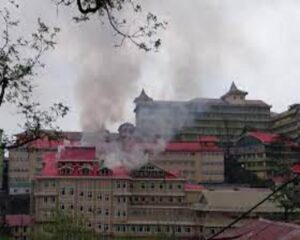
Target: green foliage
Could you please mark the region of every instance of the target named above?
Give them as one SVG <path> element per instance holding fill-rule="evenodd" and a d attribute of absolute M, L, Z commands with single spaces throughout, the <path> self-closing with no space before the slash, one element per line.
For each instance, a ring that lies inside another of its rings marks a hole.
<path fill-rule="evenodd" d="M 48 240 L 93 240 L 99 239 L 94 231 L 87 226 L 87 219 L 82 216 L 76 218 L 57 212 L 53 216 L 49 223 L 37 226 L 33 229 L 30 235 L 30 240 L 41 240 L 39 239 Z"/>
<path fill-rule="evenodd" d="M 34 88 L 36 85 L 37 70 L 46 66 L 41 61 L 41 57 L 50 50 L 54 49 L 56 42 L 56 37 L 60 30 L 59 28 L 55 27 L 52 28 L 46 25 L 41 19 L 37 19 L 37 27 L 30 37 L 26 39 L 23 35 L 19 35 L 20 31 L 19 26 L 20 20 L 14 19 L 11 13 L 18 9 L 19 5 L 15 1 L 11 0 L 7 3 L 7 7 L 0 8 L 0 107 L 5 104 L 10 104 L 17 107 L 17 113 L 21 115 L 26 120 L 20 126 L 31 136 L 37 137 L 40 130 L 44 128 L 57 129 L 55 123 L 57 119 L 66 115 L 69 109 L 61 103 L 54 104 L 47 110 L 42 109 L 39 102 L 34 101 Z M 14 140 L 4 136 L 0 144 L 1 149 L 17 145 Z"/>
<path fill-rule="evenodd" d="M 142 6 L 138 0 L 51 0 L 58 5 L 71 6 L 76 5 L 79 12 L 79 14 L 73 18 L 76 22 L 88 21 L 93 16 L 99 17 L 102 24 L 105 17 L 112 29 L 120 38 L 120 42 L 114 46 L 121 46 L 125 40 L 128 40 L 139 48 L 145 51 L 156 50 L 161 46 L 161 39 L 156 36 L 161 29 L 165 29 L 167 22 L 163 21 L 160 21 L 156 15 L 150 12 L 143 14 Z M 141 20 L 142 18 L 146 18 L 141 25 L 134 24 L 135 21 L 133 19 L 137 19 Z M 137 15 L 131 20 L 127 16 L 132 16 Z M 129 29 L 135 29 L 130 32 Z"/>
<path fill-rule="evenodd" d="M 277 203 L 278 207 L 282 208 L 284 210 L 283 215 L 282 217 L 284 221 L 289 221 L 291 217 L 300 207 L 300 203 L 299 186 L 298 181 L 295 181 L 291 183 L 274 195 L 274 196 L 271 200 L 276 203 Z"/>

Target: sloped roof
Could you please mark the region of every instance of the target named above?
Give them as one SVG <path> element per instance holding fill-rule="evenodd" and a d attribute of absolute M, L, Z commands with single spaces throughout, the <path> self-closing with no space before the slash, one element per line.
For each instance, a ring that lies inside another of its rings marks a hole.
<path fill-rule="evenodd" d="M 95 160 L 96 158 L 96 148 L 94 147 L 82 147 L 84 146 L 77 147 L 79 146 L 74 147 L 70 146 L 67 146 L 63 148 L 60 153 L 60 160 Z"/>
<path fill-rule="evenodd" d="M 300 226 L 295 224 L 280 222 L 271 221 L 263 219 L 258 220 L 254 220 L 236 229 L 232 229 L 228 230 L 222 234 L 221 234 L 213 239 L 218 240 L 227 240 L 231 239 L 242 240 L 300 240 Z"/>
<path fill-rule="evenodd" d="M 244 95 L 244 96 L 248 94 L 246 91 L 243 91 L 237 88 L 235 83 L 233 81 L 231 85 L 231 86 L 228 92 L 221 97 L 222 99 L 225 98 L 225 97 L 233 94 Z"/>
<path fill-rule="evenodd" d="M 277 142 L 281 142 L 287 145 L 295 148 L 295 149 L 300 147 L 297 143 L 286 137 L 282 136 L 278 134 L 269 133 L 258 131 L 252 131 L 254 132 L 249 132 L 248 135 L 249 136 L 253 137 L 257 139 L 263 143 L 268 144 Z"/>
<path fill-rule="evenodd" d="M 269 143 L 274 142 L 279 140 L 280 138 L 278 134 L 274 134 L 262 132 L 249 132 L 248 135 L 253 137 L 259 140 L 264 143 Z"/>
<path fill-rule="evenodd" d="M 248 210 L 271 193 L 271 191 L 267 189 L 241 189 L 237 190 L 231 189 L 220 189 L 216 190 L 203 190 L 202 193 L 203 195 L 201 204 L 196 204 L 195 207 L 196 209 L 204 211 L 215 211 L 244 212 Z M 283 211 L 273 202 L 271 201 L 267 201 L 254 210 L 254 212 L 279 212 Z"/>
<path fill-rule="evenodd" d="M 186 183 L 184 186 L 184 190 L 187 191 L 201 191 L 205 189 L 205 187 L 201 185 L 189 183 Z"/>
<path fill-rule="evenodd" d="M 139 96 L 134 99 L 134 103 L 142 102 L 146 102 L 153 101 L 153 99 L 151 98 L 146 94 L 144 89 L 143 88 Z"/>
<path fill-rule="evenodd" d="M 29 226 L 33 223 L 32 218 L 30 215 L 6 215 L 5 218 L 5 222 L 9 227 L 24 226 Z"/>

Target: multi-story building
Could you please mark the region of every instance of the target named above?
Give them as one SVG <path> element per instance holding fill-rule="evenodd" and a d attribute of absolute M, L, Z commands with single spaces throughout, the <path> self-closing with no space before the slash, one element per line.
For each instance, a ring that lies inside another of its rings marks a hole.
<path fill-rule="evenodd" d="M 233 82 L 228 92 L 218 99 L 198 98 L 187 101 L 166 101 L 154 100 L 145 94 L 144 89 L 141 93 L 134 101 L 136 105 L 134 112 L 136 117 L 136 126 L 141 135 L 146 135 L 154 137 L 161 136 L 169 138 L 180 137 L 184 139 L 196 139 L 199 135 L 210 136 L 217 136 L 220 140 L 225 142 L 232 141 L 243 132 L 244 128 L 252 128 L 262 130 L 268 130 L 270 119 L 270 108 L 271 106 L 260 100 L 250 100 L 246 99 L 247 92 L 238 89 Z"/>
<path fill-rule="evenodd" d="M 9 152 L 8 171 L 9 193 L 13 195 L 18 194 L 29 194 L 31 191 L 31 182 L 35 175 L 39 174 L 42 168 L 42 157 L 44 153 L 49 152 L 56 152 L 58 147 L 66 141 L 72 142 L 80 140 L 81 133 L 77 132 L 63 132 L 59 135 L 59 139 L 50 139 L 48 134 L 51 131 L 41 131 L 41 137 L 36 140 L 30 141 L 26 144 L 22 144 L 18 147 L 10 149 Z M 22 142 L 22 139 L 26 133 L 21 133 L 15 136 L 17 137 L 17 142 Z"/>
<path fill-rule="evenodd" d="M 85 216 L 88 227 L 92 228 L 98 233 L 121 236 L 153 236 L 163 234 L 182 236 L 201 236 L 201 226 L 195 213 L 188 206 L 185 187 L 186 180 L 149 163 L 135 170 L 129 171 L 121 167 L 112 170 L 102 166 L 96 158 L 96 152 L 95 148 L 82 147 L 78 148 L 66 147 L 55 160 L 55 154 L 47 154 L 43 174 L 36 177 L 34 192 L 35 211 L 34 216 L 37 223 L 42 223 L 51 220 L 51 214 L 58 209 L 75 217 Z"/>
<path fill-rule="evenodd" d="M 278 176 L 283 176 L 289 172 L 292 165 L 300 161 L 300 145 L 284 137 L 277 134 L 273 134 L 261 132 L 249 132 L 244 135 L 236 142 L 235 146 L 232 150 L 234 154 L 245 169 L 254 173 L 259 177 L 263 179 L 267 179 L 271 177 Z"/>
<path fill-rule="evenodd" d="M 291 138 L 291 139 L 300 143 L 300 104 L 294 104 L 290 106 L 288 110 L 278 114 L 274 114 L 271 119 L 271 130 L 273 133 L 282 134 L 287 137 Z"/>
<path fill-rule="evenodd" d="M 180 142 L 176 142 L 172 141 L 167 143 L 163 151 L 158 154 L 149 155 L 149 161 L 152 162 L 166 170 L 171 172 L 176 171 L 182 176 L 191 181 L 198 183 L 224 183 L 224 153 L 222 149 L 218 146 L 218 139 L 215 137 L 209 137 L 199 137 L 198 141 Z"/>
<path fill-rule="evenodd" d="M 86 226 L 99 234 L 103 234 L 115 236 L 147 237 L 164 236 L 183 237 L 195 237 L 199 238 L 210 235 L 225 226 L 236 217 L 269 194 L 269 191 L 243 189 L 237 190 L 207 190 L 201 186 L 188 183 L 186 179 L 162 169 L 151 163 L 147 163 L 135 169 L 129 170 L 119 166 L 114 169 L 107 169 L 97 158 L 95 147 L 76 147 L 67 147 L 58 154 L 50 153 L 46 154 L 44 160 L 44 168 L 41 175 L 36 176 L 33 195 L 34 199 L 34 211 L 33 216 L 37 225 L 52 221 L 54 212 L 59 211 L 72 217 L 85 219 Z M 272 213 L 280 212 L 274 202 L 266 202 L 250 215 L 251 219 L 260 216 L 268 216 Z M 237 194 L 242 201 L 238 200 Z"/>

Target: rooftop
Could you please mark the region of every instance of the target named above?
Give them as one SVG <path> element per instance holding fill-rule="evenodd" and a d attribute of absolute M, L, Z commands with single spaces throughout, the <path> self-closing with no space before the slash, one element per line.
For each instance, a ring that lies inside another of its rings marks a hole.
<path fill-rule="evenodd" d="M 263 219 L 254 220 L 236 229 L 227 230 L 222 234 L 213 239 L 218 240 L 228 240 L 230 239 L 243 240 L 296 240 L 300 239 L 300 226 L 295 224 L 280 222 L 271 221 Z"/>

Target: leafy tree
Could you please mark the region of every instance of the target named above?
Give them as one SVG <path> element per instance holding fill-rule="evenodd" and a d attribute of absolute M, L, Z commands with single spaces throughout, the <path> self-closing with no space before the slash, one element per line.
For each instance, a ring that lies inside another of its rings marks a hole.
<path fill-rule="evenodd" d="M 121 46 L 125 40 L 128 40 L 139 48 L 146 51 L 157 50 L 161 44 L 161 39 L 156 36 L 160 29 L 165 29 L 167 23 L 164 21 L 160 21 L 156 15 L 150 12 L 146 14 L 144 23 L 140 24 L 134 24 L 132 16 L 132 22 L 128 16 L 138 15 L 134 17 L 141 20 L 143 11 L 142 12 L 142 7 L 138 0 L 51 0 L 58 6 L 62 5 L 71 7 L 71 6 L 75 5 L 79 12 L 79 15 L 73 17 L 76 22 L 88 21 L 91 17 L 96 16 L 103 24 L 103 19 L 107 20 L 115 34 L 121 38 L 119 43 L 115 46 Z M 134 30 L 130 32 L 129 27 Z"/>
<path fill-rule="evenodd" d="M 56 212 L 53 216 L 49 223 L 44 224 L 40 226 L 33 228 L 30 234 L 30 239 L 33 240 L 73 240 L 88 240 L 99 239 L 94 231 L 88 227 L 86 223 L 88 222 L 84 216 L 82 216 L 75 218 L 66 214 L 60 212 Z"/>
<path fill-rule="evenodd" d="M 24 137 L 23 142 L 16 143 L 13 139 L 3 136 L 0 147 L 3 149 L 17 147 L 30 141 L 40 137 L 40 129 L 45 128 L 58 129 L 55 125 L 56 120 L 60 117 L 64 117 L 67 113 L 69 109 L 61 103 L 56 103 L 47 110 L 42 109 L 39 102 L 34 101 L 33 94 L 36 83 L 35 78 L 39 69 L 45 66 L 41 61 L 41 57 L 47 52 L 55 48 L 56 42 L 56 37 L 60 28 L 50 28 L 40 19 L 37 20 L 37 27 L 36 31 L 32 33 L 30 38 L 26 38 L 22 35 L 18 35 L 20 31 L 19 26 L 20 20 L 13 19 L 12 12 L 20 7 L 15 1 L 10 0 L 7 7 L 0 8 L 0 97 L 0 107 L 6 104 L 11 104 L 17 108 L 17 112 L 25 118 L 24 123 L 20 125 L 24 130 L 28 134 Z"/>
<path fill-rule="evenodd" d="M 281 190 L 277 193 L 276 193 L 272 199 L 272 201 L 277 203 L 279 207 L 283 209 L 283 216 L 282 216 L 284 221 L 288 222 L 294 213 L 300 208 L 299 191 L 298 181 L 294 181 Z"/>

